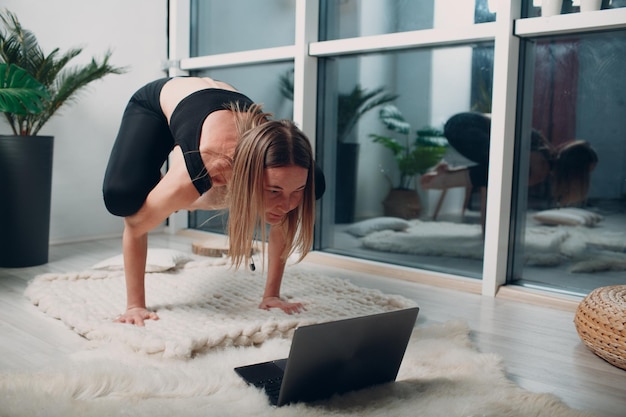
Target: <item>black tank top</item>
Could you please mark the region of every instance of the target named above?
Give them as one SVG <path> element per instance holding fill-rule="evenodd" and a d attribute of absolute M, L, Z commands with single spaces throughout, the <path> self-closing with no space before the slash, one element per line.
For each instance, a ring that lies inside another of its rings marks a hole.
<path fill-rule="evenodd" d="M 199 151 L 200 137 L 204 121 L 212 112 L 228 109 L 229 103 L 238 103 L 240 109 L 245 110 L 253 104 L 252 100 L 240 93 L 234 91 L 214 88 L 210 88 L 194 92 L 180 101 L 172 113 L 170 120 L 170 130 L 177 144 L 181 147 L 184 157 L 187 169 L 194 185 L 201 195 L 212 187 L 212 181 L 206 170 Z"/>

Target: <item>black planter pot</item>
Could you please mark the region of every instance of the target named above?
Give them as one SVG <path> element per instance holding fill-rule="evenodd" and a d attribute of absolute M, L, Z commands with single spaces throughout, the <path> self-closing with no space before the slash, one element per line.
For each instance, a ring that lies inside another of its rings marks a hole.
<path fill-rule="evenodd" d="M 54 138 L 50 136 L 0 136 L 0 267 L 23 267 L 40 265 L 48 262 L 52 168 Z"/>
<path fill-rule="evenodd" d="M 337 146 L 336 186 L 335 203 L 335 223 L 339 224 L 346 223 L 352 223 L 354 219 L 356 195 L 357 173 L 358 166 L 359 150 L 360 147 L 358 143 L 339 143 Z"/>

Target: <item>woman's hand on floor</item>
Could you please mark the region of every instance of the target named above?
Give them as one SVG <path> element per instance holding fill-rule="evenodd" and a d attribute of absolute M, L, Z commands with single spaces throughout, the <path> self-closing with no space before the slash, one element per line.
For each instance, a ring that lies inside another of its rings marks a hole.
<path fill-rule="evenodd" d="M 260 309 L 268 310 L 274 308 L 279 308 L 288 314 L 299 313 L 307 309 L 300 303 L 293 303 L 287 302 L 283 300 L 279 297 L 265 297 L 259 306 Z"/>
<path fill-rule="evenodd" d="M 472 184 L 469 175 L 468 167 L 456 167 L 452 168 L 444 161 L 442 161 L 433 168 L 432 170 L 421 175 L 420 180 L 420 184 L 423 189 L 436 189 L 445 190 L 449 188 L 462 187 L 470 187 Z"/>
<path fill-rule="evenodd" d="M 445 161 L 441 161 L 431 170 L 423 174 L 420 178 L 420 184 L 422 188 L 427 189 L 444 189 L 448 188 L 446 177 L 450 170 L 448 165 Z"/>
<path fill-rule="evenodd" d="M 158 320 L 159 318 L 157 314 L 146 309 L 146 308 L 136 307 L 127 309 L 125 313 L 117 317 L 113 322 L 122 323 L 133 324 L 139 326 L 144 326 L 144 321 L 149 319 L 152 320 Z"/>

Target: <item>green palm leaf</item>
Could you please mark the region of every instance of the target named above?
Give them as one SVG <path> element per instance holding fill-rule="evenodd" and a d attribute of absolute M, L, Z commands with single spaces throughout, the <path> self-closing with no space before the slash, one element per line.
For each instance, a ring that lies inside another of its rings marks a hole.
<path fill-rule="evenodd" d="M 395 105 L 385 105 L 380 109 L 379 113 L 380 119 L 383 123 L 388 129 L 398 133 L 408 135 L 410 132 L 411 127 L 409 123 L 405 119 L 402 114 L 399 110 Z"/>
<path fill-rule="evenodd" d="M 35 117 L 31 116 L 25 116 L 24 121 L 32 130 L 32 134 L 36 134 L 49 119 L 65 104 L 73 102 L 78 99 L 80 93 L 91 83 L 109 74 L 120 74 L 126 71 L 122 68 L 118 68 L 109 64 L 109 60 L 111 56 L 111 51 L 108 51 L 100 62 L 93 59 L 86 65 L 69 68 L 61 70 L 71 58 L 68 57 L 76 55 L 66 54 L 58 61 L 50 60 L 51 64 L 48 70 L 50 75 L 54 74 L 51 84 L 48 87 L 51 93 L 51 97 L 45 110 L 40 114 Z"/>
<path fill-rule="evenodd" d="M 8 65 L 0 62 L 0 111 L 5 112 L 9 112 L 22 115 L 39 113 L 44 109 L 44 105 L 43 101 L 49 99 L 49 94 L 45 86 L 40 83 L 32 77 L 24 70 L 15 65 Z"/>

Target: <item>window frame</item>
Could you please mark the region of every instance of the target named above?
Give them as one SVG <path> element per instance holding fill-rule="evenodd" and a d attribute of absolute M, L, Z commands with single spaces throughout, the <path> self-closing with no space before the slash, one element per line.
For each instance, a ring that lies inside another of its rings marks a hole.
<path fill-rule="evenodd" d="M 171 0 L 169 4 L 168 74 L 172 76 L 185 75 L 192 70 L 276 62 L 294 62 L 294 120 L 310 138 L 316 138 L 317 94 L 317 59 L 332 56 L 394 50 L 466 45 L 479 41 L 494 41 L 494 73 L 492 103 L 492 136 L 506 138 L 501 141 L 490 141 L 489 185 L 487 197 L 484 258 L 481 291 L 483 295 L 495 296 L 500 286 L 505 285 L 509 271 L 510 233 L 514 187 L 513 180 L 515 144 L 518 109 L 518 80 L 520 76 L 520 42 L 523 38 L 595 31 L 606 31 L 626 28 L 626 8 L 602 10 L 597 12 L 568 14 L 549 17 L 520 18 L 525 0 L 499 1 L 495 22 L 479 23 L 461 28 L 431 29 L 326 41 L 318 41 L 320 1 L 294 0 L 296 4 L 295 45 L 190 58 L 190 0 Z M 174 233 L 187 227 L 187 213 L 182 211 L 169 217 L 169 232 Z M 438 279 L 446 278 L 465 279 L 457 276 L 416 269 L 419 274 Z"/>

